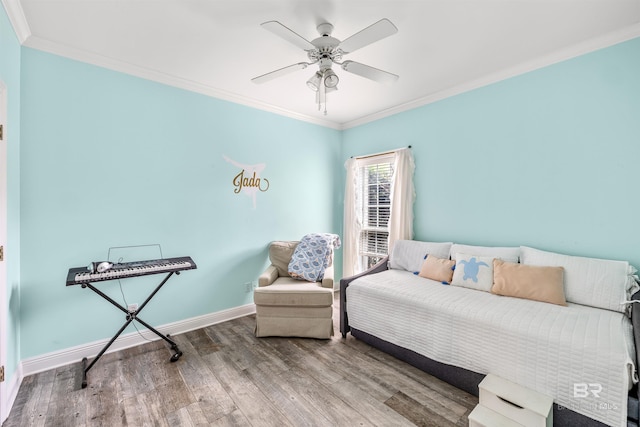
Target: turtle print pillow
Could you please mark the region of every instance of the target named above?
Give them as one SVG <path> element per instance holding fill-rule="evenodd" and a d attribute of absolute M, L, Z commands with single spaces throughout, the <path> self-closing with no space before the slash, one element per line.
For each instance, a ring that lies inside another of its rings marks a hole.
<path fill-rule="evenodd" d="M 456 256 L 456 263 L 451 285 L 464 287 L 483 291 L 490 292 L 493 284 L 493 257 L 486 257 L 457 253 Z"/>

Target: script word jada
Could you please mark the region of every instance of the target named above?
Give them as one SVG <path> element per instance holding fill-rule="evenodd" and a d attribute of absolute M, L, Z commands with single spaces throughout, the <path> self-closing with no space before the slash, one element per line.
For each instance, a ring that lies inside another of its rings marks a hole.
<path fill-rule="evenodd" d="M 244 176 L 245 170 L 243 169 L 239 174 L 234 177 L 233 182 L 234 187 L 235 185 L 234 193 L 240 193 L 244 187 L 246 189 L 252 188 L 256 188 L 262 192 L 266 192 L 269 187 L 269 181 L 265 178 L 260 178 L 256 176 L 256 172 L 254 170 L 252 177 L 249 178 Z M 262 189 L 262 182 L 266 183 L 266 187 Z"/>

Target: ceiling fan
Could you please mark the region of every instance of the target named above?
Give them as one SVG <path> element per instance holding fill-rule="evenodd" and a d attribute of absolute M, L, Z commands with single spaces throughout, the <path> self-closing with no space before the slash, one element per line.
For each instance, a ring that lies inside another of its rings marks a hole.
<path fill-rule="evenodd" d="M 318 64 L 319 69 L 307 82 L 307 86 L 316 93 L 316 101 L 319 110 L 324 103 L 324 112 L 326 116 L 326 94 L 337 89 L 339 78 L 332 69 L 332 65 L 336 64 L 346 71 L 380 83 L 391 83 L 396 81 L 399 76 L 361 63 L 349 60 L 342 61 L 343 56 L 396 33 L 398 30 L 392 22 L 385 18 L 367 27 L 343 41 L 337 39 L 331 36 L 334 26 L 329 23 L 323 23 L 317 26 L 320 37 L 309 41 L 277 21 L 262 22 L 261 26 L 307 52 L 307 57 L 312 62 L 301 62 L 255 77 L 250 81 L 260 84 L 290 73 L 297 70 L 306 68 L 311 65 Z"/>

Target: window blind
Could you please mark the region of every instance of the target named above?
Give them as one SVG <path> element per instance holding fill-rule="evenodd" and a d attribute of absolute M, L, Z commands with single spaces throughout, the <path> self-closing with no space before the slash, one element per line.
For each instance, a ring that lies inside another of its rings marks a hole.
<path fill-rule="evenodd" d="M 358 184 L 359 214 L 361 225 L 358 253 L 362 260 L 363 267 L 367 268 L 373 265 L 388 254 L 389 222 L 391 207 L 391 187 L 393 175 L 393 157 L 386 155 L 369 158 L 358 169 L 359 175 Z"/>

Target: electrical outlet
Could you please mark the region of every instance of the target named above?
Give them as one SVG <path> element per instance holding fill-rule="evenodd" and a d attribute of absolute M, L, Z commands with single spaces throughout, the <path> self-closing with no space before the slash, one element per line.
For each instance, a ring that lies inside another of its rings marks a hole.
<path fill-rule="evenodd" d="M 128 306 L 127 308 L 130 313 L 136 312 L 138 309 L 138 304 L 136 303 L 131 303 L 133 304 L 128 304 Z"/>
<path fill-rule="evenodd" d="M 253 288 L 253 286 L 252 282 L 247 282 L 243 285 L 245 285 L 245 292 L 250 293 L 248 292 L 252 292 Z"/>

